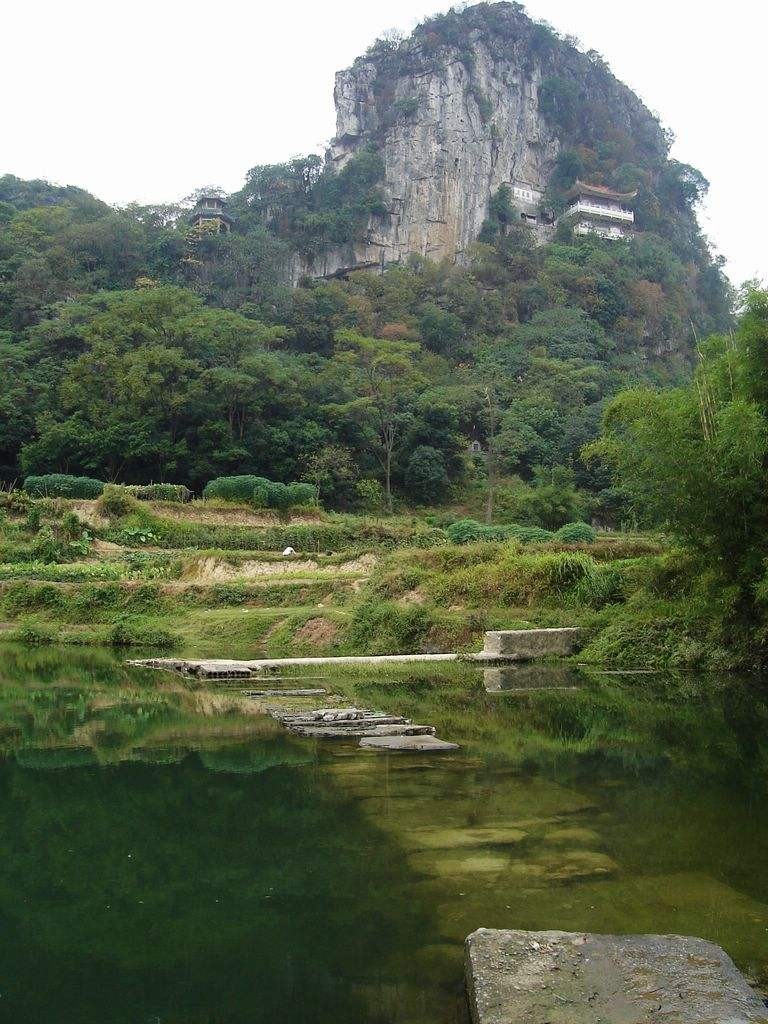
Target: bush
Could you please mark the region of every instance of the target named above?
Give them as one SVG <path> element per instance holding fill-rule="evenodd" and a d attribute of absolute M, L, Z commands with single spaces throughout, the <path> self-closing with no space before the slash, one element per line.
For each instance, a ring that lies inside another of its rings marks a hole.
<path fill-rule="evenodd" d="M 450 541 L 455 544 L 466 544 L 480 541 L 503 540 L 507 535 L 507 527 L 495 527 L 484 525 L 472 519 L 459 520 L 447 527 L 445 531 Z"/>
<path fill-rule="evenodd" d="M 47 563 L 54 563 L 61 560 L 63 556 L 63 551 L 62 546 L 57 540 L 50 526 L 43 526 L 36 535 L 30 547 L 30 553 L 32 560 Z"/>
<path fill-rule="evenodd" d="M 555 540 L 570 544 L 573 543 L 592 543 L 596 538 L 596 532 L 592 526 L 584 522 L 577 521 L 566 524 L 558 529 L 554 535 Z"/>
<path fill-rule="evenodd" d="M 46 474 L 48 475 L 29 476 L 25 479 L 23 487 L 27 494 L 34 496 L 60 497 L 90 499 L 95 499 L 100 496 L 105 486 L 104 482 L 88 477 L 80 477 L 63 474 Z"/>
<path fill-rule="evenodd" d="M 31 532 L 35 532 L 40 529 L 42 522 L 42 509 L 40 504 L 31 504 L 27 511 L 25 519 L 25 528 Z"/>
<path fill-rule="evenodd" d="M 621 604 L 626 600 L 627 592 L 627 585 L 630 581 L 626 575 L 617 567 L 613 565 L 597 565 L 593 572 L 587 575 L 577 583 L 574 589 L 574 598 L 576 603 L 596 609 L 601 609 L 610 604 Z"/>
<path fill-rule="evenodd" d="M 536 527 L 512 524 L 495 526 L 488 526 L 471 519 L 464 519 L 456 522 L 446 528 L 446 532 L 453 543 L 460 544 L 472 543 L 480 541 L 502 541 L 510 538 L 525 543 L 543 542 L 552 539 L 552 535 L 549 531 Z"/>
<path fill-rule="evenodd" d="M 288 489 L 290 497 L 290 506 L 295 507 L 309 506 L 317 504 L 317 493 L 315 487 L 309 483 L 296 482 L 288 484 Z"/>
<path fill-rule="evenodd" d="M 553 534 L 549 531 L 539 527 L 511 524 L 507 529 L 507 535 L 519 541 L 524 544 L 531 543 L 543 543 L 553 539 Z"/>
<path fill-rule="evenodd" d="M 669 607 L 660 606 L 656 615 L 649 609 L 643 613 L 635 609 L 623 609 L 581 650 L 580 659 L 587 663 L 613 664 L 629 668 L 701 668 L 709 656 L 716 652 L 714 637 L 702 639 L 692 636 L 688 624 Z"/>
<path fill-rule="evenodd" d="M 217 498 L 227 501 L 245 503 L 252 502 L 255 490 L 263 491 L 267 490 L 269 483 L 266 479 L 252 475 L 239 475 L 241 476 L 218 477 L 208 483 L 203 490 L 203 498 Z"/>
<path fill-rule="evenodd" d="M 141 545 L 155 543 L 158 539 L 155 533 L 149 526 L 138 525 L 136 526 L 129 526 L 121 530 L 117 537 L 117 542 L 128 547 L 137 545 Z"/>
<path fill-rule="evenodd" d="M 58 634 L 55 628 L 46 623 L 42 623 L 32 620 L 20 623 L 18 628 L 14 634 L 14 639 L 26 645 L 32 646 L 52 644 L 56 641 Z"/>
<path fill-rule="evenodd" d="M 380 513 L 384 505 L 384 491 L 380 481 L 373 479 L 366 478 L 359 481 L 355 487 L 357 507 L 365 512 L 374 513 Z"/>
<path fill-rule="evenodd" d="M 5 490 L 4 485 L 0 482 L 0 509 L 8 513 L 15 515 L 21 515 L 29 512 L 34 506 L 32 499 L 25 491 L 19 489 Z"/>
<path fill-rule="evenodd" d="M 141 646 L 171 649 L 179 646 L 179 638 L 168 630 L 151 622 L 147 623 L 142 621 L 129 618 L 121 618 L 113 627 L 109 636 L 109 643 L 114 646 Z"/>
<path fill-rule="evenodd" d="M 423 606 L 413 605 L 405 608 L 393 603 L 368 601 L 358 606 L 352 615 L 346 639 L 355 651 L 367 651 L 374 654 L 407 653 L 418 652 L 423 647 L 431 625 L 429 613 Z"/>
<path fill-rule="evenodd" d="M 590 579 L 595 571 L 595 562 L 590 556 L 580 552 L 563 552 L 552 555 L 545 555 L 541 557 L 537 574 L 543 586 L 543 592 L 548 596 L 563 596 L 568 592 L 579 585 L 584 585 L 584 581 Z"/>
<path fill-rule="evenodd" d="M 24 581 L 10 584 L 0 599 L 0 606 L 5 614 L 13 618 L 17 618 L 37 612 L 61 612 L 65 609 L 68 599 L 64 591 L 60 588 L 48 583 L 37 584 Z"/>
<path fill-rule="evenodd" d="M 123 489 L 139 500 L 145 501 L 188 502 L 193 498 L 193 492 L 184 485 L 164 483 L 142 485 L 128 485 Z"/>
<path fill-rule="evenodd" d="M 219 477 L 209 482 L 203 492 L 204 499 L 217 498 L 227 501 L 252 504 L 256 507 L 267 507 L 277 509 L 286 509 L 292 507 L 316 504 L 316 490 L 311 484 L 295 482 L 288 484 L 274 482 L 262 477 L 247 475 L 228 477 Z"/>
<path fill-rule="evenodd" d="M 251 504 L 256 508 L 266 508 L 268 505 L 268 491 L 267 487 L 260 484 L 256 484 L 253 489 L 251 499 Z"/>
<path fill-rule="evenodd" d="M 290 493 L 289 488 L 286 484 L 279 482 L 269 482 L 266 489 L 267 497 L 267 505 L 269 508 L 285 510 L 290 506 Z"/>
<path fill-rule="evenodd" d="M 97 507 L 100 512 L 111 518 L 121 518 L 135 512 L 139 507 L 136 498 L 124 487 L 116 485 L 107 484 L 98 500 Z"/>
<path fill-rule="evenodd" d="M 88 537 L 87 525 L 81 521 L 75 512 L 69 511 L 63 515 L 61 521 L 60 532 L 67 541 L 72 542 L 78 542 Z"/>

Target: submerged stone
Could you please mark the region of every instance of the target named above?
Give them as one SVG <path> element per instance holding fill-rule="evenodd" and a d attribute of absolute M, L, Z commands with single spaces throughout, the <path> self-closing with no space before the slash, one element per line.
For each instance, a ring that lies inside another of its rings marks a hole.
<path fill-rule="evenodd" d="M 481 928 L 466 938 L 465 963 L 471 1013 L 475 1024 L 661 1024 L 767 1024 L 768 1012 L 761 998 L 754 992 L 721 947 L 699 938 L 669 935 L 604 935 L 556 931 L 493 930 Z"/>
<path fill-rule="evenodd" d="M 542 854 L 539 859 L 540 863 L 544 866 L 546 875 L 549 879 L 558 880 L 565 880 L 598 876 L 611 874 L 618 869 L 617 864 L 606 854 L 596 851 L 578 849 L 560 853 L 552 853 Z"/>
<path fill-rule="evenodd" d="M 508 868 L 510 863 L 510 857 L 506 854 L 478 849 L 463 855 L 457 853 L 446 855 L 442 852 L 430 853 L 418 853 L 409 857 L 409 864 L 415 869 L 434 876 L 497 874 Z"/>
<path fill-rule="evenodd" d="M 543 840 L 548 843 L 559 844 L 581 843 L 592 844 L 600 841 L 599 835 L 593 830 L 583 827 L 574 826 L 554 829 L 545 833 Z"/>
<path fill-rule="evenodd" d="M 448 849 L 466 847 L 480 847 L 490 845 L 502 845 L 518 843 L 526 838 L 527 833 L 517 828 L 507 827 L 483 827 L 479 828 L 422 828 L 409 833 L 405 841 L 415 849 Z"/>

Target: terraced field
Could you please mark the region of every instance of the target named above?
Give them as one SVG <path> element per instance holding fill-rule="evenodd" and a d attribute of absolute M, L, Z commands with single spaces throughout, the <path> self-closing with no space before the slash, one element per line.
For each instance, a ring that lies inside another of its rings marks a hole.
<path fill-rule="evenodd" d="M 302 510 L 298 516 L 278 515 L 241 506 L 199 501 L 186 504 L 133 501 L 118 515 L 95 501 L 29 498 L 22 494 L 5 494 L 0 514 L 0 638 L 28 643 L 99 644 L 213 657 L 274 657 L 309 654 L 374 654 L 479 650 L 485 629 L 588 624 L 600 608 L 624 602 L 660 555 L 657 543 L 641 538 L 600 538 L 592 545 L 528 544 L 510 540 L 458 545 L 449 543 L 445 533 L 414 517 L 366 518 Z"/>

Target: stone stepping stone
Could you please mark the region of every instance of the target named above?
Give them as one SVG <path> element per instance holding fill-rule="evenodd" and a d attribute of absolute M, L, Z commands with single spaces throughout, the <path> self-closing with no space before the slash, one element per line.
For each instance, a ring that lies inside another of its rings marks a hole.
<path fill-rule="evenodd" d="M 353 722 L 366 719 L 387 717 L 384 712 L 374 712 L 366 709 L 348 708 L 325 708 L 323 709 L 298 711 L 292 710 L 272 709 L 270 713 L 277 719 L 287 724 L 293 721 L 308 723 L 317 722 L 337 723 L 346 721 Z"/>
<path fill-rule="evenodd" d="M 409 720 L 400 716 L 377 716 L 358 720 L 344 720 L 327 722 L 315 720 L 295 720 L 284 723 L 290 731 L 297 731 L 309 729 L 317 729 L 335 732 L 344 732 L 352 735 L 356 729 L 370 729 L 377 726 L 387 726 L 410 725 Z"/>
<path fill-rule="evenodd" d="M 384 736 L 366 737 L 361 739 L 358 746 L 383 751 L 410 752 L 438 752 L 458 750 L 460 745 L 441 740 L 434 736 L 409 736 Z"/>
<path fill-rule="evenodd" d="M 323 696 L 328 692 L 324 689 L 265 689 L 263 690 L 246 690 L 242 691 L 244 695 L 251 698 L 283 696 L 285 697 L 308 696 Z"/>
<path fill-rule="evenodd" d="M 291 728 L 292 732 L 300 736 L 327 739 L 345 739 L 365 737 L 414 736 L 434 736 L 434 727 L 403 723 L 396 724 L 367 726 L 363 724 L 354 727 L 336 728 L 323 725 Z"/>

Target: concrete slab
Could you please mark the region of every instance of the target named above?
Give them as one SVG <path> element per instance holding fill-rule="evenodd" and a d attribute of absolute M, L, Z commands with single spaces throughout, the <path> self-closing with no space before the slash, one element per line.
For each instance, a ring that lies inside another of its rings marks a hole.
<path fill-rule="evenodd" d="M 441 752 L 459 749 L 459 745 L 441 740 L 433 736 L 378 736 L 362 738 L 358 746 L 385 751 L 408 752 Z"/>
<path fill-rule="evenodd" d="M 768 1008 L 719 946 L 698 938 L 672 935 L 604 935 L 565 932 L 479 929 L 466 939 L 466 970 L 470 1007 L 474 1024 L 768 1024 Z"/>
<path fill-rule="evenodd" d="M 485 635 L 484 654 L 504 660 L 519 661 L 529 661 L 549 657 L 563 657 L 571 655 L 575 650 L 583 631 L 575 627 L 570 628 L 559 628 L 487 631 Z"/>
<path fill-rule="evenodd" d="M 362 724 L 358 727 L 348 727 L 342 728 L 331 726 L 294 726 L 290 729 L 294 734 L 309 738 L 346 740 L 363 737 L 425 736 L 434 735 L 435 731 L 434 727 L 407 723 L 407 724 L 378 725 L 368 726 Z"/>

